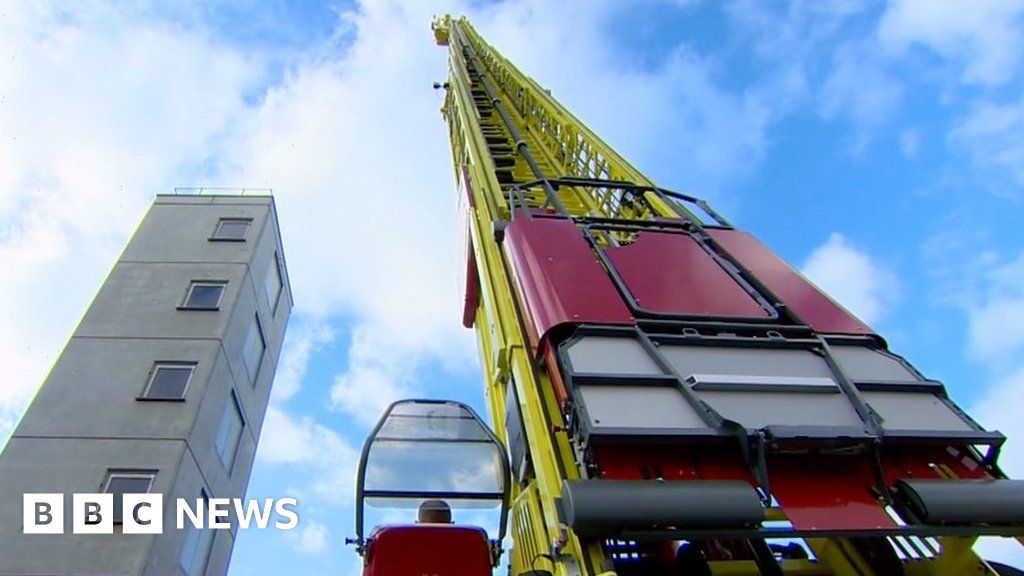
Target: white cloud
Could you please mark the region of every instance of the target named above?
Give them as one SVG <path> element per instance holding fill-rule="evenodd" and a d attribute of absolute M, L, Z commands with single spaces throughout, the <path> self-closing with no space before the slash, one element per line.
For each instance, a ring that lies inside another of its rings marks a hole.
<path fill-rule="evenodd" d="M 997 298 L 971 312 L 969 332 L 971 352 L 977 357 L 983 359 L 990 359 L 994 357 L 1003 357 L 1010 353 L 1016 352 L 1024 348 L 1024 335 L 1020 329 L 1024 324 L 1024 298 Z"/>
<path fill-rule="evenodd" d="M 1012 477 L 1024 478 L 1024 418 L 1021 418 L 1021 407 L 1019 399 L 1024 397 L 1024 363 L 1016 371 L 999 380 L 987 388 L 983 398 L 974 405 L 969 413 L 988 429 L 998 430 L 1008 437 L 1000 457 L 1000 462 L 1005 472 Z"/>
<path fill-rule="evenodd" d="M 279 464 L 311 463 L 315 456 L 315 438 L 323 436 L 330 437 L 331 432 L 318 427 L 310 419 L 298 423 L 284 411 L 276 406 L 270 406 L 266 413 L 257 455 L 258 461 Z"/>
<path fill-rule="evenodd" d="M 793 78 L 788 93 L 788 101 L 781 109 L 787 112 L 805 107 L 815 111 L 826 120 L 849 120 L 854 130 L 848 145 L 852 154 L 860 154 L 895 112 L 903 94 L 903 83 L 890 73 L 873 36 L 851 39 L 850 32 L 867 11 L 867 3 L 857 0 L 830 2 L 791 1 L 784 9 L 754 0 L 737 0 L 727 5 L 727 11 L 752 37 L 755 53 L 768 64 L 767 69 Z"/>
<path fill-rule="evenodd" d="M 986 227 L 976 226 L 977 218 L 972 205 L 959 207 L 935 223 L 936 231 L 925 240 L 922 247 L 925 268 L 929 277 L 930 297 L 940 304 L 968 311 L 984 298 L 987 292 L 986 275 L 1000 264 L 1002 259 L 998 251 L 993 249 L 993 231 Z"/>
<path fill-rule="evenodd" d="M 365 4 L 359 13 L 345 15 L 356 34 L 354 47 L 337 58 L 307 62 L 282 85 L 271 91 L 243 128 L 238 148 L 228 152 L 229 180 L 274 184 L 298 312 L 317 317 L 343 315 L 354 323 L 346 370 L 332 387 L 332 404 L 368 423 L 377 420 L 380 405 L 393 397 L 417 367 L 433 360 L 454 371 L 474 354 L 470 332 L 460 326 L 460 296 L 455 283 L 461 252 L 453 237 L 457 227 L 446 128 L 437 112 L 442 94 L 430 89 L 431 82 L 444 76 L 445 51 L 431 46 L 430 10 L 420 7 L 402 7 L 386 2 Z"/>
<path fill-rule="evenodd" d="M 969 304 L 969 349 L 974 357 L 990 363 L 1009 360 L 1016 361 L 1020 352 L 1024 350 L 1024 335 L 1020 328 L 1024 323 L 1024 252 L 1016 260 L 991 267 L 984 275 L 985 290 L 978 299 Z"/>
<path fill-rule="evenodd" d="M 436 360 L 454 369 L 473 354 L 470 333 L 459 326 L 459 295 L 454 287 L 459 249 L 452 239 L 455 225 L 445 127 L 437 112 L 440 95 L 430 90 L 430 80 L 444 76 L 445 52 L 431 47 L 428 9 L 406 10 L 396 3 L 369 3 L 339 20 L 337 43 L 313 48 L 279 86 L 254 102 L 249 91 L 261 77 L 263 63 L 224 45 L 212 45 L 199 25 L 186 30 L 140 21 L 138 14 L 97 6 L 57 13 L 40 8 L 17 22 L 1 23 L 0 52 L 16 55 L 0 72 L 0 157 L 0 260 L 5 272 L 0 277 L 0 361 L 4 366 L 4 385 L 0 387 L 0 439 L 26 405 L 155 191 L 165 192 L 182 183 L 271 186 L 275 188 L 298 310 L 313 326 L 291 334 L 281 365 L 274 399 L 283 400 L 297 392 L 310 353 L 330 339 L 325 322 L 341 314 L 385 338 L 403 354 L 383 362 L 406 365 Z M 358 19 L 363 40 L 346 52 L 344 35 Z M 360 365 L 359 349 L 351 353 L 354 366 Z"/>
<path fill-rule="evenodd" d="M 437 12 L 470 13 L 478 28 L 525 69 L 539 77 L 619 148 L 657 174 L 686 172 L 708 192 L 734 181 L 764 153 L 767 130 L 801 79 L 789 76 L 734 94 L 718 85 L 715 63 L 680 46 L 653 71 L 637 72 L 605 40 L 616 2 L 551 4 L 530 0 L 478 7 L 453 2 L 433 6 L 378 0 L 341 13 L 334 38 L 293 57 L 280 83 L 261 95 L 266 56 L 216 42 L 199 17 L 204 11 L 184 9 L 188 26 L 148 22 L 152 12 L 92 3 L 80 9 L 48 10 L 45 4 L 7 8 L 18 16 L 2 25 L 0 52 L 15 56 L 0 72 L 0 132 L 0 154 L 0 247 L 5 273 L 0 280 L 0 356 L 11 384 L 0 391 L 0 418 L 19 415 L 154 192 L 184 184 L 266 186 L 275 190 L 297 310 L 312 321 L 352 320 L 358 333 L 371 334 L 384 348 L 353 347 L 348 353 L 351 372 L 340 377 L 358 393 L 366 377 L 393 384 L 394 391 L 409 391 L 408 371 L 434 361 L 454 371 L 473 364 L 472 334 L 459 325 L 461 298 L 455 283 L 462 249 L 451 239 L 456 228 L 446 127 L 437 112 L 442 95 L 428 87 L 446 74 L 446 50 L 431 46 L 430 17 Z M 300 339 L 286 352 L 276 399 L 294 395 L 309 340 Z M 385 388 L 372 407 L 395 395 Z"/>
<path fill-rule="evenodd" d="M 16 423 L 17 414 L 15 414 L 14 408 L 8 408 L 4 413 L 0 414 L 0 447 L 4 446 L 13 433 Z"/>
<path fill-rule="evenodd" d="M 833 298 L 866 323 L 873 324 L 882 320 L 891 307 L 897 287 L 895 276 L 865 253 L 850 245 L 844 236 L 834 232 L 825 244 L 815 249 L 801 268 L 801 272 Z"/>
<path fill-rule="evenodd" d="M 1012 478 L 1024 478 L 1024 420 L 1021 416 L 1021 406 L 1020 399 L 1024 397 L 1024 364 L 1018 370 L 987 388 L 982 399 L 972 407 L 969 413 L 984 426 L 991 430 L 998 430 L 1008 437 L 1000 455 L 999 463 L 1004 472 Z M 996 538 L 983 538 L 975 547 L 985 559 L 1001 561 L 1013 566 L 1024 566 L 1024 547 L 1014 539 Z"/>
<path fill-rule="evenodd" d="M 737 94 L 722 89 L 715 80 L 715 64 L 684 49 L 678 49 L 656 74 L 620 73 L 618 78 L 609 81 L 607 89 L 623 85 L 652 87 L 651 92 L 630 92 L 635 112 L 628 115 L 613 112 L 606 101 L 601 109 L 592 111 L 594 118 L 607 118 L 597 124 L 640 121 L 643 129 L 610 126 L 610 133 L 623 141 L 626 151 L 638 155 L 650 168 L 651 177 L 678 178 L 678 174 L 687 174 L 686 184 L 699 183 L 700 195 L 719 195 L 755 170 L 767 150 L 769 127 L 781 116 L 791 109 L 792 94 L 802 88 L 800 78 L 781 76 L 764 85 L 751 86 L 745 93 Z M 672 110 L 677 114 L 645 118 L 645 112 Z M 600 100 L 580 107 L 590 112 Z"/>
<path fill-rule="evenodd" d="M 946 80 L 941 102 L 953 111 L 948 141 L 949 151 L 965 157 L 973 171 L 970 186 L 985 189 L 998 195 L 1019 199 L 1024 175 L 1024 98 L 1007 98 L 1006 88 L 1019 86 L 1024 54 L 1024 0 L 962 0 L 939 2 L 928 0 L 898 0 L 890 4 L 879 23 L 877 37 L 889 55 L 914 65 L 914 71 L 922 78 Z M 913 58 L 912 46 L 922 47 L 940 58 L 934 59 Z M 964 159 L 956 158 L 956 173 L 964 173 Z M 1016 87 L 1011 94 L 1020 92 Z"/>
<path fill-rule="evenodd" d="M 1024 343 L 1020 327 L 1024 325 L 1024 252 L 1015 260 L 995 264 L 990 261 L 978 291 L 972 301 L 964 303 L 968 311 L 969 329 L 968 349 L 971 355 L 983 363 L 991 376 L 991 382 L 968 412 L 983 426 L 1000 431 L 1008 438 L 1000 455 L 999 464 L 1010 477 L 1024 478 L 1024 427 L 1020 399 L 1024 397 L 1024 364 L 1021 360 Z M 986 539 L 977 546 L 984 556 L 1016 566 L 1024 565 L 1024 549 L 1017 542 L 1000 539 Z"/>
<path fill-rule="evenodd" d="M 327 548 L 329 536 L 328 528 L 324 525 L 314 520 L 302 520 L 300 526 L 290 532 L 286 533 L 288 538 L 297 550 L 303 553 L 310 554 L 315 554 L 323 551 Z"/>
<path fill-rule="evenodd" d="M 286 466 L 290 477 L 297 483 L 288 493 L 304 495 L 316 502 L 338 505 L 351 504 L 354 491 L 355 474 L 359 456 L 358 451 L 334 431 L 309 416 L 293 417 L 279 407 L 272 405 L 267 410 L 257 454 L 257 464 L 265 464 L 272 467 Z M 304 499 L 300 497 L 299 504 L 303 504 Z"/>
<path fill-rule="evenodd" d="M 300 390 L 301 384 L 305 377 L 311 354 L 334 341 L 337 331 L 324 321 L 315 320 L 307 321 L 292 317 L 275 375 L 271 402 L 282 402 L 290 398 Z"/>
<path fill-rule="evenodd" d="M 890 3 L 879 25 L 879 36 L 885 46 L 899 54 L 912 45 L 921 45 L 962 66 L 961 78 L 963 82 L 993 85 L 1005 83 L 1018 73 L 1024 49 L 1024 2 L 1017 0 L 962 0 L 937 2 L 933 0 L 898 0 Z"/>
<path fill-rule="evenodd" d="M 370 425 L 378 420 L 387 406 L 397 400 L 418 395 L 415 390 L 405 386 L 400 381 L 405 379 L 402 374 L 395 374 L 392 365 L 374 365 L 351 354 L 349 358 L 356 361 L 344 374 L 338 376 L 332 386 L 330 394 L 332 407 L 343 411 L 352 416 L 361 424 Z"/>
<path fill-rule="evenodd" d="M 0 249 L 0 364 L 3 368 L 0 390 L 0 442 L 6 436 L 4 429 L 21 414 L 111 266 L 154 192 L 167 192 L 196 171 L 221 143 L 222 132 L 245 110 L 244 93 L 263 76 L 260 63 L 218 46 L 200 32 L 139 20 L 138 15 L 93 2 L 58 7 L 36 2 L 7 2 L 0 23 L 0 52 L 5 58 L 0 70 Z"/>
<path fill-rule="evenodd" d="M 903 130 L 900 134 L 899 143 L 901 152 L 906 158 L 913 159 L 917 157 L 920 145 L 920 133 L 916 130 L 911 128 Z"/>
<path fill-rule="evenodd" d="M 1024 98 L 1014 103 L 1002 104 L 985 101 L 976 102 L 966 116 L 959 120 L 949 134 L 952 143 L 963 146 L 977 170 L 987 176 L 985 181 L 996 188 L 996 192 L 1007 190 L 1006 195 L 1020 198 L 1020 190 L 1024 185 Z M 1002 184 L 1002 174 L 1009 175 L 1008 185 Z"/>
<path fill-rule="evenodd" d="M 869 42 L 841 46 L 834 54 L 832 68 L 820 91 L 819 110 L 823 117 L 830 120 L 841 117 L 849 118 L 855 124 L 855 134 L 851 149 L 855 153 L 862 152 L 875 132 L 890 119 L 902 97 L 903 88 L 900 82 L 886 72 L 884 64 L 876 58 L 872 58 L 873 44 Z"/>
<path fill-rule="evenodd" d="M 824 45 L 830 45 L 845 28 L 851 19 L 863 13 L 868 5 L 862 0 L 840 0 L 829 2 L 821 2 L 797 0 L 788 4 L 783 11 L 758 0 L 734 0 L 727 5 L 726 9 L 737 21 L 754 34 L 755 47 L 759 55 L 772 60 L 783 59 L 796 60 L 802 65 L 808 65 L 816 56 L 822 54 Z"/>
<path fill-rule="evenodd" d="M 549 3 L 538 0 L 492 4 L 470 18 L 488 41 L 539 83 L 625 157 L 665 187 L 699 184 L 698 195 L 712 196 L 741 182 L 758 164 L 768 144 L 767 134 L 773 123 L 794 107 L 793 95 L 802 89 L 802 78 L 785 72 L 769 75 L 762 83 L 752 80 L 735 91 L 724 86 L 722 64 L 685 43 L 671 46 L 662 60 L 644 71 L 610 39 L 621 26 L 622 3 L 609 1 Z M 686 174 L 686 182 L 678 182 L 679 174 Z"/>
<path fill-rule="evenodd" d="M 286 246 L 316 247 L 288 253 L 299 310 L 321 315 L 344 313 L 356 321 L 346 370 L 332 388 L 332 405 L 368 423 L 374 421 L 385 403 L 418 390 L 411 377 L 425 362 L 438 360 L 452 370 L 472 363 L 472 335 L 458 324 L 461 301 L 455 282 L 462 252 L 451 238 L 456 226 L 446 128 L 436 113 L 442 94 L 429 91 L 430 82 L 444 78 L 446 50 L 430 47 L 430 8 L 384 1 L 364 3 L 358 13 L 345 14 L 356 44 L 339 58 L 309 62 L 269 94 L 236 140 L 240 145 L 230 152 L 226 180 L 274 184 Z M 534 1 L 486 7 L 472 17 L 477 28 L 533 75 L 552 80 L 555 93 L 583 115 L 602 119 L 596 128 L 657 167 L 690 163 L 698 180 L 719 183 L 732 179 L 762 153 L 764 134 L 771 116 L 762 97 L 732 95 L 715 86 L 712 66 L 684 49 L 677 50 L 658 70 L 648 73 L 629 70 L 602 41 L 603 17 L 613 4 L 598 4 L 583 12 L 576 6 L 541 6 Z M 567 18 L 576 22 L 571 35 L 562 24 Z M 520 42 L 527 32 L 537 41 Z M 681 112 L 666 117 L 667 108 Z"/>

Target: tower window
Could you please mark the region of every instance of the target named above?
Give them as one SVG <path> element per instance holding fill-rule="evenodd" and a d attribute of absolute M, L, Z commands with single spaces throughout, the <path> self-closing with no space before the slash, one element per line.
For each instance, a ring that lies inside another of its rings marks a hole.
<path fill-rule="evenodd" d="M 244 426 L 244 421 L 240 405 L 233 391 L 224 409 L 215 440 L 215 448 L 222 463 L 226 469 L 231 471 Z"/>
<path fill-rule="evenodd" d="M 282 289 L 282 279 L 280 269 L 280 264 L 276 252 L 273 259 L 268 269 L 264 279 L 264 289 L 272 314 L 276 314 L 277 305 Z"/>
<path fill-rule="evenodd" d="M 190 286 L 183 305 L 180 307 L 181 309 L 204 310 L 217 310 L 226 286 L 226 282 L 220 281 L 193 281 Z"/>
<path fill-rule="evenodd" d="M 195 363 L 167 362 L 159 362 L 155 364 L 142 399 L 149 400 L 183 400 L 190 380 L 195 368 Z"/>
<path fill-rule="evenodd" d="M 119 471 L 108 471 L 103 492 L 114 494 L 113 523 L 122 523 L 123 506 L 122 499 L 123 494 L 144 494 L 149 492 L 155 477 L 155 472 Z"/>
<path fill-rule="evenodd" d="M 188 530 L 179 558 L 179 566 L 184 574 L 188 576 L 202 576 L 205 572 L 216 530 L 209 528 L 199 528 L 188 522 Z M 204 507 L 208 505 L 209 496 L 205 489 L 201 489 L 200 496 Z"/>
<path fill-rule="evenodd" d="M 209 239 L 216 241 L 233 241 L 240 242 L 245 241 L 248 231 L 252 223 L 252 218 L 221 218 L 218 222 L 213 234 Z"/>
<path fill-rule="evenodd" d="M 258 315 L 254 315 L 253 322 L 250 327 L 246 337 L 243 352 L 243 362 L 251 382 L 255 385 L 266 346 L 265 339 L 259 319 Z"/>

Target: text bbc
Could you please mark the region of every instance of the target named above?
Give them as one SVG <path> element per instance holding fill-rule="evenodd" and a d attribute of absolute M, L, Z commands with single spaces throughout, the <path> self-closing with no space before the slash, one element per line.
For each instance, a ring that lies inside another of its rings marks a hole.
<path fill-rule="evenodd" d="M 297 501 L 293 498 L 250 500 L 219 498 L 199 499 L 194 500 L 180 499 L 175 500 L 176 529 L 184 529 L 187 523 L 196 528 L 229 529 L 231 525 L 229 518 L 234 517 L 239 528 L 247 530 L 252 524 L 261 529 L 268 526 L 272 517 L 277 515 L 273 524 L 276 529 L 289 530 L 298 526 Z M 23 534 L 63 534 L 65 530 L 64 515 L 65 494 L 57 493 L 26 493 L 23 499 Z M 72 495 L 72 534 L 98 534 L 114 532 L 114 494 L 77 493 Z M 159 534 L 163 532 L 163 496 L 159 494 L 123 494 L 120 520 L 123 534 Z"/>

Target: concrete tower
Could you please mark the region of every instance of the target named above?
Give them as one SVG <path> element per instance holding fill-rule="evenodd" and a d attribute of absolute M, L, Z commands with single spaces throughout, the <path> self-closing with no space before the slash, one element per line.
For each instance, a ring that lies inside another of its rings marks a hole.
<path fill-rule="evenodd" d="M 175 529 L 175 498 L 241 498 L 245 492 L 292 301 L 274 203 L 272 197 L 160 195 L 155 202 L 95 298 L 0 457 L 0 575 L 136 575 L 221 576 L 226 571 L 237 530 Z M 164 494 L 163 534 L 125 534 L 116 517 L 113 534 L 72 534 L 72 493 L 113 493 L 118 503 L 121 493 L 146 492 Z M 23 534 L 23 496 L 26 492 L 64 494 L 64 534 Z"/>

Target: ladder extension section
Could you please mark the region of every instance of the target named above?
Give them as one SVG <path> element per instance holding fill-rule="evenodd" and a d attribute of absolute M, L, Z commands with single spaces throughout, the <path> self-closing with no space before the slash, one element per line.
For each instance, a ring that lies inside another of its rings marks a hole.
<path fill-rule="evenodd" d="M 979 574 L 992 573 L 968 547 L 980 535 L 1024 536 L 1024 482 L 1006 478 L 996 464 L 1004 437 L 977 424 L 949 398 L 943 383 L 925 377 L 903 358 L 891 352 L 883 338 L 808 281 L 752 235 L 736 229 L 700 199 L 655 186 L 481 38 L 466 21 L 446 17 L 434 23 L 438 43 L 449 46 L 450 72 L 443 112 L 449 124 L 467 236 L 465 326 L 477 328 L 495 425 L 513 460 L 512 573 L 654 573 L 669 566 L 704 573 L 782 574 L 893 574 L 915 560 L 915 574 L 941 574 L 967 567 Z"/>

